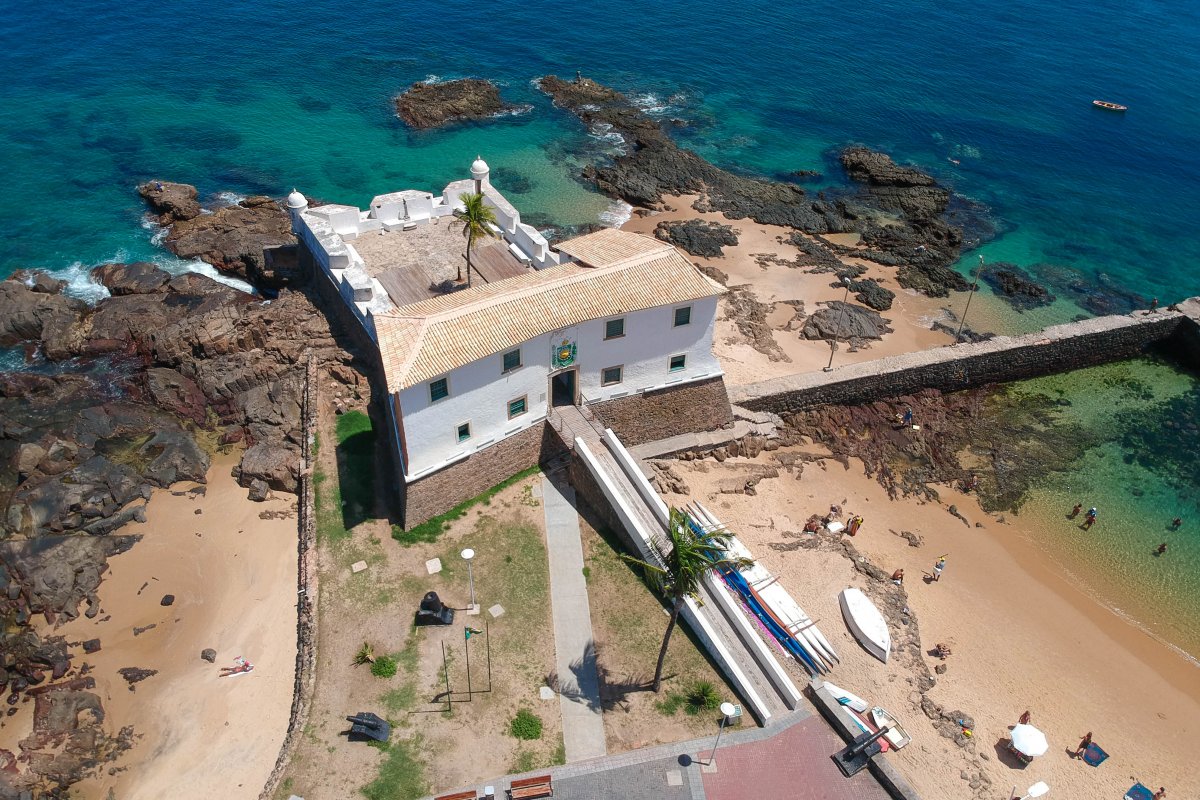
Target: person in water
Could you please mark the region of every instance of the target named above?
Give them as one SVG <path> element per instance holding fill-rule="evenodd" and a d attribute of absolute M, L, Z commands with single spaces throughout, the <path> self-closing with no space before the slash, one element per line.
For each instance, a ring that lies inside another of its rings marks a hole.
<path fill-rule="evenodd" d="M 1168 546 L 1166 543 L 1160 543 L 1156 550 L 1156 555 L 1160 555 L 1164 554 L 1167 550 Z"/>
<path fill-rule="evenodd" d="M 1082 509 L 1082 503 L 1077 503 L 1074 507 L 1070 513 L 1068 518 L 1073 519 L 1078 516 Z"/>
<path fill-rule="evenodd" d="M 1182 526 L 1182 521 L 1180 517 L 1177 517 L 1173 519 L 1171 527 L 1172 527 L 1172 530 L 1177 530 Z"/>

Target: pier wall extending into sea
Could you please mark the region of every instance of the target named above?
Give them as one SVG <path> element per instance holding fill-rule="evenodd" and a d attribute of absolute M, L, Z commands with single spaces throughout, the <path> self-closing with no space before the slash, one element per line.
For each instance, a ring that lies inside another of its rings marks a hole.
<path fill-rule="evenodd" d="M 1094 318 L 1056 326 L 1022 336 L 1001 336 L 982 342 L 958 344 L 838 367 L 830 371 L 798 373 L 755 383 L 728 387 L 731 403 L 754 410 L 781 414 L 829 404 L 859 404 L 929 389 L 954 391 L 995 383 L 1021 380 L 1134 357 L 1157 347 L 1191 367 L 1200 367 L 1200 298 L 1192 298 L 1168 309 Z"/>

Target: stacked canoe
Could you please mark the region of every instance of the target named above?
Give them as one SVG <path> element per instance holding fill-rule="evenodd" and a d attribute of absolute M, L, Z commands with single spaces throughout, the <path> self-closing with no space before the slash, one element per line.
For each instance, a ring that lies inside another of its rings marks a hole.
<path fill-rule="evenodd" d="M 745 604 L 784 649 L 814 675 L 827 673 L 840 660 L 835 650 L 816 625 L 772 574 L 757 561 L 750 566 L 727 570 L 721 575 L 727 586 L 741 597 Z M 694 502 L 686 506 L 692 521 L 703 532 L 719 531 L 730 557 L 752 559 L 751 552 L 714 515 L 699 502 Z"/>

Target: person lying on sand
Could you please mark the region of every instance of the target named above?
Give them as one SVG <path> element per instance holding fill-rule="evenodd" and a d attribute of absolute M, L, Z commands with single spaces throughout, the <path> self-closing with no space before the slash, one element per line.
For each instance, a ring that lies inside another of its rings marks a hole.
<path fill-rule="evenodd" d="M 951 653 L 951 648 L 947 645 L 943 643 L 937 643 L 934 648 L 935 654 L 940 660 L 945 660 Z"/>

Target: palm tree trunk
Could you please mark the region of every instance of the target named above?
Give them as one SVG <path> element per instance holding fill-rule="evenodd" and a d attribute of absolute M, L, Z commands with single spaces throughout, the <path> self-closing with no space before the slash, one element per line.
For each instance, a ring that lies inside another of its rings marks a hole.
<path fill-rule="evenodd" d="M 474 234 L 472 232 L 468 237 L 468 245 L 466 254 L 467 276 L 467 287 L 471 288 L 471 254 L 473 247 Z"/>
<path fill-rule="evenodd" d="M 652 690 L 657 693 L 661 687 L 663 669 L 670 639 L 677 622 L 679 614 L 684 603 L 684 599 L 680 597 L 674 600 L 668 626 L 665 632 L 657 662 L 652 686 Z"/>

